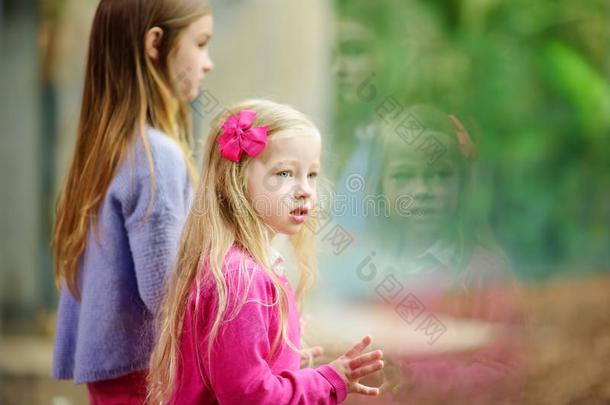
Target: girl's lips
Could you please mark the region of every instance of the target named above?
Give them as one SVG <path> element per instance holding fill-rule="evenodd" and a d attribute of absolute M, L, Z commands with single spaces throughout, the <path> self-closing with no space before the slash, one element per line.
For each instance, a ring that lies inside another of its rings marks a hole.
<path fill-rule="evenodd" d="M 293 223 L 300 224 L 302 223 L 306 220 L 309 215 L 309 209 L 306 207 L 302 207 L 294 209 L 290 213 L 290 217 Z"/>
<path fill-rule="evenodd" d="M 437 209 L 433 208 L 421 207 L 422 208 L 415 209 L 413 210 L 415 219 L 429 219 L 434 218 L 438 216 L 439 212 Z"/>

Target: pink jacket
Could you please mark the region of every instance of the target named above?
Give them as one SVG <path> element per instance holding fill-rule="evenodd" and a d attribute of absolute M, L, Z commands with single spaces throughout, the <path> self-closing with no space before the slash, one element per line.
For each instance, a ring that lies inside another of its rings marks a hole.
<path fill-rule="evenodd" d="M 289 347 L 285 341 L 281 341 L 275 353 L 269 359 L 271 348 L 279 326 L 278 318 L 279 306 L 276 302 L 277 294 L 270 278 L 263 269 L 241 250 L 234 245 L 225 258 L 223 269 L 228 289 L 227 311 L 212 348 L 212 354 L 208 357 L 208 335 L 214 319 L 217 297 L 215 289 L 204 285 L 198 295 L 194 284 L 188 301 L 180 345 L 180 359 L 171 404 L 270 404 L 274 405 L 295 404 L 339 404 L 347 398 L 347 386 L 343 379 L 331 365 L 325 365 L 315 369 L 308 368 L 300 369 L 300 354 Z M 294 295 L 285 276 L 277 274 L 288 294 L 287 332 L 291 342 L 300 350 L 300 329 L 299 316 Z M 247 270 L 241 277 L 237 271 L 240 261 L 245 261 Z M 195 313 L 195 300 L 199 305 Z"/>

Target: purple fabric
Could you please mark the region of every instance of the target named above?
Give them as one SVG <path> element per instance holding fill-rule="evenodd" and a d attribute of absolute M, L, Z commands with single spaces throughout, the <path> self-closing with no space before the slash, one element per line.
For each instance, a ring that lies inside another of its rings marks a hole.
<path fill-rule="evenodd" d="M 60 296 L 52 375 L 58 379 L 72 379 L 78 383 L 90 382 L 119 377 L 134 371 L 147 368 L 153 341 L 152 320 L 161 300 L 166 275 L 173 265 L 182 228 L 189 208 L 192 192 L 186 165 L 179 145 L 161 132 L 148 127 L 147 136 L 154 164 L 154 190 L 152 203 L 149 165 L 141 138 L 137 137 L 117 170 L 98 211 L 94 226 L 90 227 L 86 247 L 79 264 L 79 278 L 81 301 L 76 300 L 63 285 Z"/>

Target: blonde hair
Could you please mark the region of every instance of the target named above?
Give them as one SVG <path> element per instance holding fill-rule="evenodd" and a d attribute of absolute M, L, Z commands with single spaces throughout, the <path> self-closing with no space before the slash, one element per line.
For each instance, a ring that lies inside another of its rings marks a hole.
<path fill-rule="evenodd" d="M 55 277 L 58 288 L 63 280 L 72 294 L 78 299 L 78 263 L 85 247 L 90 226 L 95 223 L 96 214 L 118 165 L 124 157 L 135 134 L 139 134 L 144 146 L 151 175 L 151 197 L 154 191 L 154 176 L 152 158 L 145 129 L 146 124 L 161 130 L 178 143 L 181 148 L 192 180 L 196 180 L 196 171 L 192 157 L 192 143 L 190 107 L 186 101 L 180 99 L 175 78 L 168 61 L 175 51 L 181 34 L 195 20 L 210 13 L 208 2 L 199 0 L 144 0 L 123 1 L 103 0 L 99 3 L 93 22 L 90 38 L 83 97 L 76 145 L 70 168 L 57 203 L 56 221 L 52 243 L 55 256 Z M 144 52 L 144 40 L 146 32 L 154 26 L 164 29 L 159 60 L 151 61 Z"/>
<path fill-rule="evenodd" d="M 279 318 L 280 327 L 271 347 L 271 356 L 283 338 L 294 349 L 287 335 L 287 294 L 271 267 L 270 259 L 267 254 L 268 240 L 264 223 L 260 219 L 247 195 L 247 168 L 252 159 L 244 154 L 240 163 L 235 163 L 221 156 L 217 141 L 224 119 L 244 109 L 253 110 L 257 113 L 253 126 L 268 126 L 269 143 L 277 132 L 288 130 L 302 130 L 318 132 L 314 124 L 301 113 L 288 106 L 261 100 L 249 100 L 233 106 L 217 119 L 206 140 L 203 157 L 205 163 L 195 200 L 184 227 L 175 269 L 168 284 L 167 292 L 159 316 L 159 337 L 151 357 L 149 377 L 149 403 L 156 404 L 167 402 L 173 392 L 179 356 L 179 345 L 188 299 L 194 283 L 198 294 L 203 287 L 212 285 L 218 300 L 217 308 L 208 338 L 208 358 L 214 341 L 227 310 L 228 290 L 222 268 L 225 257 L 231 247 L 235 244 L 266 271 L 278 292 Z M 314 231 L 316 223 L 315 214 L 299 232 L 289 238 L 296 261 L 299 278 L 296 296 L 300 303 L 306 292 L 316 281 L 318 272 L 314 249 Z M 238 277 L 242 277 L 245 266 L 240 266 Z"/>

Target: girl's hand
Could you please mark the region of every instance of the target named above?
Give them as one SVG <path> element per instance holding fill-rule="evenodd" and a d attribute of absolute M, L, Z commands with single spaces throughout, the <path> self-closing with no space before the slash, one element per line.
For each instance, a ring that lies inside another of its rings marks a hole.
<path fill-rule="evenodd" d="M 323 348 L 319 346 L 314 347 L 301 350 L 301 368 L 308 367 L 312 367 L 314 363 L 314 359 L 317 358 L 323 354 Z"/>
<path fill-rule="evenodd" d="M 348 388 L 348 393 L 354 393 L 372 396 L 379 396 L 379 388 L 373 387 L 369 387 L 359 383 L 359 380 L 379 370 L 383 369 L 384 363 L 382 359 L 383 355 L 381 350 L 369 352 L 362 354 L 363 350 L 372 342 L 371 336 L 365 336 L 361 341 L 355 345 L 342 356 L 336 360 L 330 363 L 339 373 L 344 379 Z"/>

